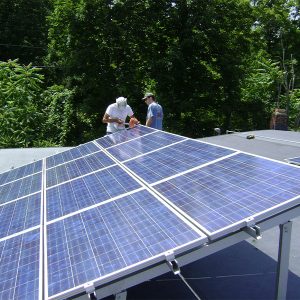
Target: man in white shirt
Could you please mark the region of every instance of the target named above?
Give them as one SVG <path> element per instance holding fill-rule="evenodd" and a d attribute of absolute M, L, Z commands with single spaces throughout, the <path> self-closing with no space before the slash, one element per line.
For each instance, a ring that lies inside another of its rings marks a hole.
<path fill-rule="evenodd" d="M 116 103 L 114 103 L 108 106 L 102 120 L 103 123 L 107 123 L 107 134 L 109 134 L 125 129 L 125 122 L 127 117 L 134 118 L 134 114 L 131 108 L 127 103 L 127 98 L 121 97 L 116 98 Z"/>

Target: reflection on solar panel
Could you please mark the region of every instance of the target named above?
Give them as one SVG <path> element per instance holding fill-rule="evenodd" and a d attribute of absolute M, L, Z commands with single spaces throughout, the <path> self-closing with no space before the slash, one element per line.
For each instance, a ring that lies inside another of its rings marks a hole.
<path fill-rule="evenodd" d="M 255 223 L 300 204 L 300 168 L 183 137 L 142 126 L 138 126 L 96 140 L 28 165 L 0 174 L 0 299 L 63 299 L 85 292 L 83 285 L 89 283 L 100 285 L 120 279 L 165 261 L 167 250 L 179 255 L 212 241 L 218 237 L 222 238 L 230 233 L 239 231 L 246 226 L 250 218 Z"/>
<path fill-rule="evenodd" d="M 291 158 L 287 159 L 288 162 L 293 164 L 300 165 L 300 157 L 293 157 L 295 158 Z"/>
<path fill-rule="evenodd" d="M 144 135 L 155 132 L 155 130 L 151 128 L 139 126 L 134 128 L 134 130 L 126 130 L 118 132 L 112 135 L 108 135 L 96 140 L 97 143 L 104 148 L 107 148 L 111 146 L 120 144 L 121 143 L 130 141 L 130 140 L 142 137 Z"/>

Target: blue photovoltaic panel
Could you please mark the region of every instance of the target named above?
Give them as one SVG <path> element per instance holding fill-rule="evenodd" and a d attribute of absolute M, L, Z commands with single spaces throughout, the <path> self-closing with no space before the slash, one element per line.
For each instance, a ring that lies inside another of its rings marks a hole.
<path fill-rule="evenodd" d="M 39 299 L 39 271 L 40 239 L 39 228 L 26 233 L 1 241 L 0 242 L 0 299 L 12 299 L 17 300 L 30 299 L 35 300 Z"/>
<path fill-rule="evenodd" d="M 149 127 L 141 126 L 136 126 L 134 128 L 117 132 L 113 134 L 107 135 L 101 138 L 96 140 L 96 142 L 104 148 L 106 148 L 137 138 L 149 133 L 158 131 L 154 129 Z"/>
<path fill-rule="evenodd" d="M 180 143 L 167 147 L 155 152 L 136 158 L 125 163 L 125 165 L 148 183 L 153 183 L 160 180 L 182 172 L 227 155 L 234 153 L 234 151 L 220 147 L 210 145 L 193 140 L 187 140 Z"/>
<path fill-rule="evenodd" d="M 58 186 L 48 189 L 46 194 L 47 200 L 47 219 L 48 221 L 90 206 L 131 191 L 141 187 L 138 182 L 129 175 L 121 168 L 118 166 L 113 166 L 106 169 L 74 180 Z"/>
<path fill-rule="evenodd" d="M 157 132 L 138 138 L 114 147 L 108 149 L 109 153 L 113 155 L 117 160 L 122 161 L 133 158 L 139 155 L 170 145 L 179 141 L 185 140 L 186 138 L 176 135 L 169 134 L 162 131 L 157 131 Z"/>
<path fill-rule="evenodd" d="M 0 186 L 0 204 L 2 204 L 15 199 L 23 197 L 30 194 L 35 193 L 41 190 L 42 186 L 42 173 L 36 173 L 38 174 L 31 175 L 7 184 Z"/>
<path fill-rule="evenodd" d="M 16 201 L 0 206 L 0 239 L 13 234 L 35 226 L 40 225 L 41 211 L 41 193 L 37 193 L 28 197 L 22 198 Z"/>
<path fill-rule="evenodd" d="M 42 160 L 40 160 L 33 163 L 28 164 L 24 166 L 14 169 L 11 170 L 4 173 L 0 174 L 0 185 L 2 185 L 16 180 L 26 176 L 31 175 L 35 173 L 43 171 L 42 170 Z"/>
<path fill-rule="evenodd" d="M 57 154 L 49 157 L 46 160 L 46 164 L 47 168 L 50 168 L 67 162 L 95 152 L 99 151 L 99 148 L 92 142 L 88 142 L 90 143 L 83 144 L 74 148 Z"/>
<path fill-rule="evenodd" d="M 289 157 L 288 162 L 293 164 L 300 165 L 300 157 L 293 157 L 295 158 L 290 158 Z"/>
<path fill-rule="evenodd" d="M 213 164 L 177 177 L 165 182 L 155 185 L 154 188 L 210 232 L 214 232 L 262 212 L 291 199 L 298 197 L 295 201 L 300 203 L 300 168 L 292 167 L 288 165 L 245 154 L 238 154 Z M 291 203 L 292 207 L 296 203 Z"/>
<path fill-rule="evenodd" d="M 52 186 L 72 179 L 92 172 L 114 164 L 114 161 L 110 159 L 107 155 L 101 151 L 66 163 L 53 168 L 47 170 L 46 178 L 47 184 L 47 188 Z"/>
<path fill-rule="evenodd" d="M 48 260 L 48 291 L 51 296 L 104 276 L 113 272 L 143 261 L 156 255 L 197 240 L 205 240 L 205 236 L 197 233 L 162 204 L 152 195 L 148 191 L 144 190 L 59 221 L 53 223 L 47 226 Z"/>

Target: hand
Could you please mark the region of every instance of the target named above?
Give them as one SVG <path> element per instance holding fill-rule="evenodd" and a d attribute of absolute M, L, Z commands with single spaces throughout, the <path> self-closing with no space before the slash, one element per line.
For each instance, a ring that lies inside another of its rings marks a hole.
<path fill-rule="evenodd" d="M 117 123 L 119 124 L 123 124 L 125 122 L 123 120 L 119 119 L 117 119 Z"/>

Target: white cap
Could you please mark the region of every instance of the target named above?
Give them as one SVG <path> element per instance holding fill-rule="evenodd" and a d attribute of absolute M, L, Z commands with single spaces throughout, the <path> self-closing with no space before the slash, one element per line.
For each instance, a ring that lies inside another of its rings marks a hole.
<path fill-rule="evenodd" d="M 127 105 L 127 98 L 122 97 L 118 97 L 116 100 L 116 101 L 118 108 L 125 108 Z"/>

